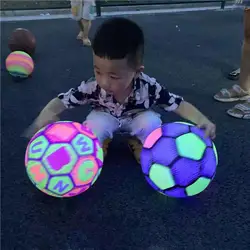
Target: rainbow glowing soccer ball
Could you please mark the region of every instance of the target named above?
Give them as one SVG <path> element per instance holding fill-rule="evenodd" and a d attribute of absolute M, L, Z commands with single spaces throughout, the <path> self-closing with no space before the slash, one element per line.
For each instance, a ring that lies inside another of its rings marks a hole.
<path fill-rule="evenodd" d="M 10 53 L 8 57 L 6 59 L 6 67 L 8 71 L 13 77 L 17 77 L 21 79 L 27 78 L 30 74 L 31 75 L 34 69 L 34 64 L 33 60 L 30 56 L 30 55 L 22 51 L 15 51 L 11 53 Z"/>
<path fill-rule="evenodd" d="M 180 122 L 164 124 L 161 128 L 157 129 L 150 134 L 146 140 L 141 155 L 141 161 L 142 169 L 147 181 L 154 189 L 163 194 L 170 196 L 179 198 L 196 195 L 204 190 L 215 176 L 218 159 L 216 148 L 213 142 L 208 138 L 204 138 L 204 131 L 191 124 Z"/>
<path fill-rule="evenodd" d="M 49 195 L 57 197 L 68 197 L 75 196 L 89 189 L 97 179 L 102 169 L 103 161 L 103 151 L 95 135 L 86 127 L 76 122 L 65 121 L 61 121 L 49 125 L 37 132 L 31 140 L 27 148 L 25 158 L 25 163 L 28 175 L 33 184 L 40 190 Z"/>

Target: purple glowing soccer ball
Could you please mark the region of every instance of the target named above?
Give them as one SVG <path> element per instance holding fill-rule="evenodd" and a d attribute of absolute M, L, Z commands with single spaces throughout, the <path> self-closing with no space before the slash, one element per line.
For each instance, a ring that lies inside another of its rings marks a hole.
<path fill-rule="evenodd" d="M 151 133 L 144 143 L 141 155 L 141 161 L 142 169 L 147 181 L 154 189 L 163 194 L 168 196 L 180 198 L 197 195 L 205 189 L 210 183 L 214 177 L 216 172 L 216 168 L 218 164 L 218 157 L 215 145 L 210 138 L 205 138 L 204 131 L 191 124 L 182 122 L 175 122 L 173 123 L 165 124 Z"/>

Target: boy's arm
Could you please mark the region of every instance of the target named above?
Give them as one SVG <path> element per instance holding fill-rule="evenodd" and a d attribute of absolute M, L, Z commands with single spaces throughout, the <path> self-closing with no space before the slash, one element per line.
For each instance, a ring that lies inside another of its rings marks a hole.
<path fill-rule="evenodd" d="M 29 138 L 33 136 L 37 131 L 48 124 L 59 120 L 59 116 L 64 110 L 82 105 L 85 105 L 92 96 L 95 96 L 96 86 L 96 81 L 90 81 L 88 82 L 82 82 L 81 85 L 76 88 L 71 88 L 68 92 L 59 94 L 58 97 L 51 100 L 40 113 L 38 117 L 35 120 L 23 134 L 23 136 Z"/>
<path fill-rule="evenodd" d="M 46 123 L 59 120 L 58 115 L 60 115 L 66 108 L 65 106 L 59 98 L 55 98 L 51 100 L 40 113 L 38 117 L 36 118 L 35 122 L 37 126 L 39 129 L 44 126 L 47 125 Z"/>
<path fill-rule="evenodd" d="M 176 110 L 174 110 L 175 113 L 183 118 L 192 122 L 197 125 L 198 125 L 204 122 L 204 121 L 208 121 L 208 117 L 207 119 L 198 109 L 188 102 L 183 100 L 180 104 Z"/>
<path fill-rule="evenodd" d="M 50 101 L 40 113 L 39 115 L 31 125 L 24 131 L 23 136 L 27 138 L 31 138 L 37 131 L 48 124 L 59 120 L 59 119 L 58 115 L 63 112 L 66 108 L 63 103 L 58 99 L 60 98 L 55 98 Z"/>
<path fill-rule="evenodd" d="M 206 129 L 205 130 L 205 134 L 213 139 L 215 138 L 216 130 L 216 126 L 204 115 L 195 107 L 191 104 L 185 101 L 182 101 L 176 110 L 174 110 L 174 112 L 183 118 L 188 120 L 196 124 L 200 128 Z"/>
<path fill-rule="evenodd" d="M 183 118 L 188 120 L 192 122 L 197 125 L 200 129 L 201 128 L 205 129 L 206 136 L 210 136 L 213 140 L 215 138 L 216 126 L 206 117 L 195 107 L 191 104 L 183 100 L 183 98 L 177 95 L 170 93 L 166 88 L 162 87 L 159 83 L 155 82 L 155 96 L 156 104 L 164 108 L 164 110 L 168 111 L 172 111 L 174 112 Z"/>

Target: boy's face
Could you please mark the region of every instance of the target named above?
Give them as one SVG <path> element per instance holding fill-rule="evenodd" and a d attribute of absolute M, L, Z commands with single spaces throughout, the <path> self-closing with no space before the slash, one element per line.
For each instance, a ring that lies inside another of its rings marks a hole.
<path fill-rule="evenodd" d="M 133 69 L 129 66 L 126 58 L 118 60 L 112 60 L 105 58 L 101 58 L 97 56 L 94 54 L 93 59 L 94 57 L 94 69 L 95 75 L 98 85 L 106 91 L 106 92 L 114 94 L 121 94 L 125 92 L 130 86 L 132 82 L 133 78 L 135 78 L 137 74 L 141 71 L 143 67 L 142 66 L 138 68 L 138 70 Z"/>

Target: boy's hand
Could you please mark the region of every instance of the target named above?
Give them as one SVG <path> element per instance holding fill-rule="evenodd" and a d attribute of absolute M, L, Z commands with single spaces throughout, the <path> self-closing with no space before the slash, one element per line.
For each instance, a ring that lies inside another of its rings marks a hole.
<path fill-rule="evenodd" d="M 216 137 L 216 125 L 212 123 L 212 122 L 207 119 L 204 119 L 204 120 L 200 122 L 197 126 L 197 127 L 205 130 L 205 135 L 206 137 L 210 137 L 211 139 L 215 139 Z"/>
<path fill-rule="evenodd" d="M 47 121 L 42 121 L 38 119 L 36 119 L 34 123 L 29 126 L 23 133 L 21 136 L 27 138 L 27 139 L 31 139 L 34 135 L 36 133 L 42 128 L 49 124 L 54 122 L 59 121 L 59 117 L 55 116 L 54 115 L 53 119 L 45 120 Z"/>
<path fill-rule="evenodd" d="M 175 113 L 179 115 L 183 118 L 188 120 L 195 124 L 197 124 L 197 127 L 205 130 L 205 133 L 206 137 L 210 137 L 211 139 L 215 139 L 216 135 L 216 126 L 207 118 L 195 107 L 191 104 L 185 101 L 183 101 L 175 111 Z"/>
<path fill-rule="evenodd" d="M 31 139 L 34 134 L 40 129 L 38 125 L 37 126 L 36 122 L 35 122 L 29 126 L 22 134 L 21 136 L 27 138 L 27 139 Z"/>
<path fill-rule="evenodd" d="M 36 120 L 34 121 L 35 122 L 28 127 L 21 136 L 25 137 L 29 139 L 38 131 L 42 128 L 49 124 L 54 122 L 59 121 L 59 119 L 58 115 L 63 112 L 66 108 L 63 104 L 58 98 L 55 98 L 50 101 L 40 113 Z"/>

